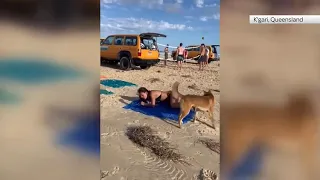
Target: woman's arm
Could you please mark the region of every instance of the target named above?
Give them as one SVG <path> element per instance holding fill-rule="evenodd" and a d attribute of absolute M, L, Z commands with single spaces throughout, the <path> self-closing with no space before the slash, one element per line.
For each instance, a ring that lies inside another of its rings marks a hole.
<path fill-rule="evenodd" d="M 157 94 L 151 91 L 150 93 L 151 101 L 150 103 L 146 103 L 142 101 L 141 104 L 142 105 L 148 107 L 154 107 L 156 104 L 156 96 Z"/>

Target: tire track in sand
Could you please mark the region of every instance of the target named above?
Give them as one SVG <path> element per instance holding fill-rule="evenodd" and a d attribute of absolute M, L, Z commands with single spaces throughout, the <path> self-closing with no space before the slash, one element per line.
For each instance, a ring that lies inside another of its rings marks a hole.
<path fill-rule="evenodd" d="M 152 155 L 148 152 L 142 150 L 138 148 L 138 150 L 144 157 L 144 168 L 150 173 L 156 177 L 161 177 L 161 179 L 166 180 L 185 180 L 192 179 L 189 175 L 188 177 L 187 171 L 183 169 L 184 164 L 178 163 L 172 162 L 174 161 L 169 161 L 163 160 Z"/>

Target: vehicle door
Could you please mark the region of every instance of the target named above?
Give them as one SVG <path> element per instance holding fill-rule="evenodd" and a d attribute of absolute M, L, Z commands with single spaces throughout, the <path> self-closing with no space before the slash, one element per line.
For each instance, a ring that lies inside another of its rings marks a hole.
<path fill-rule="evenodd" d="M 143 43 L 145 48 L 141 48 L 141 58 L 144 59 L 148 60 L 149 59 L 151 60 L 158 59 L 159 55 L 159 53 L 157 49 L 152 49 L 152 47 L 154 40 L 152 37 L 144 37 L 142 38 L 141 39 L 142 43 Z"/>
<path fill-rule="evenodd" d="M 101 57 L 106 59 L 110 59 L 112 53 L 111 52 L 114 40 L 115 37 L 113 36 L 109 36 L 103 41 L 102 42 L 100 46 L 100 53 Z"/>
<path fill-rule="evenodd" d="M 132 57 L 137 57 L 138 55 L 138 46 L 137 42 L 138 44 L 137 36 L 126 36 L 124 42 L 124 44 L 122 50 L 128 51 L 130 52 Z"/>
<path fill-rule="evenodd" d="M 123 51 L 121 50 L 125 47 L 123 46 L 124 44 L 124 36 L 115 36 L 114 45 L 112 51 L 111 49 L 112 54 L 112 56 L 111 54 L 112 59 L 117 59 L 119 58 L 118 55 L 120 51 Z"/>
<path fill-rule="evenodd" d="M 193 46 L 190 52 L 189 56 L 190 58 L 194 58 L 198 56 L 200 53 L 200 48 L 195 46 Z"/>
<path fill-rule="evenodd" d="M 154 60 L 159 58 L 159 49 L 153 49 L 153 44 L 156 48 L 157 46 L 157 42 L 155 38 L 159 38 L 161 37 L 165 38 L 166 36 L 167 35 L 156 33 L 142 33 L 139 35 L 141 39 L 141 44 L 142 42 L 145 46 L 145 48 L 141 48 L 141 58 L 146 59 L 150 59 Z"/>

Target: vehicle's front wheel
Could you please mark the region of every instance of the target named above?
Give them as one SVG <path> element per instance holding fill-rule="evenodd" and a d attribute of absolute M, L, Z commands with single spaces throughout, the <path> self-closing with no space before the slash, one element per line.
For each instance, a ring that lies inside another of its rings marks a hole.
<path fill-rule="evenodd" d="M 129 58 L 127 57 L 122 57 L 120 60 L 120 69 L 123 70 L 130 70 L 131 66 L 131 62 Z"/>
<path fill-rule="evenodd" d="M 140 65 L 140 68 L 143 69 L 148 69 L 152 66 L 150 65 Z"/>

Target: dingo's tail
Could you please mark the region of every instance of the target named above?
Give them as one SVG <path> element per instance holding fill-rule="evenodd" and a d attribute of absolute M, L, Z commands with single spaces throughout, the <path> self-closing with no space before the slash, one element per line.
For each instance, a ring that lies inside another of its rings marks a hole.
<path fill-rule="evenodd" d="M 183 97 L 183 95 L 179 93 L 178 88 L 178 87 L 180 83 L 179 82 L 175 82 L 172 87 L 172 96 L 177 99 L 181 99 L 179 98 Z"/>

